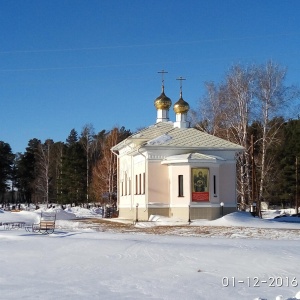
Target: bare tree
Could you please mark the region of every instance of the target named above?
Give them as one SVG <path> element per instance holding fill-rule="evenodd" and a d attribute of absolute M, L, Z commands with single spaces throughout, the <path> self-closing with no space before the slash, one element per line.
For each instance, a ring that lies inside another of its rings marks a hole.
<path fill-rule="evenodd" d="M 239 169 L 238 192 L 241 201 L 241 205 L 245 207 L 249 198 L 250 175 L 249 168 L 250 163 L 248 130 L 251 114 L 251 105 L 253 101 L 253 84 L 254 80 L 252 67 L 247 68 L 237 65 L 230 70 L 227 75 L 224 83 L 218 86 L 211 82 L 206 84 L 207 94 L 203 101 L 200 109 L 202 117 L 201 122 L 198 122 L 195 127 L 199 129 L 222 138 L 229 140 L 242 146 L 245 148 L 245 152 L 239 153 L 238 158 Z"/>
<path fill-rule="evenodd" d="M 92 183 L 93 187 L 93 191 L 96 196 L 96 198 L 100 200 L 104 197 L 108 197 L 108 203 L 111 204 L 113 203 L 113 196 L 116 195 L 117 189 L 117 159 L 115 155 L 109 150 L 119 142 L 119 128 L 113 128 L 106 136 L 103 141 L 102 150 L 102 158 L 98 160 L 98 161 L 93 168 L 93 178 Z"/>
<path fill-rule="evenodd" d="M 201 119 L 195 126 L 195 127 L 238 144 L 244 147 L 245 151 L 238 156 L 238 192 L 242 206 L 246 206 L 249 202 L 258 201 L 258 206 L 263 197 L 268 172 L 272 170 L 275 162 L 273 156 L 267 155 L 269 148 L 277 142 L 277 134 L 280 127 L 285 119 L 276 117 L 282 112 L 281 108 L 299 95 L 298 88 L 284 86 L 284 81 L 287 70 L 272 62 L 269 62 L 264 65 L 245 67 L 239 65 L 233 66 L 227 74 L 224 83 L 218 86 L 213 83 L 206 84 L 207 94 L 201 103 L 200 112 Z M 253 143 L 259 151 L 256 155 L 255 160 L 256 169 L 251 168 L 254 161 L 251 158 L 250 147 L 251 149 L 249 126 L 254 122 L 259 128 L 259 136 Z M 252 185 L 254 184 L 252 170 L 258 174 L 254 177 L 259 179 L 258 190 L 258 197 L 252 193 Z"/>
<path fill-rule="evenodd" d="M 36 182 L 36 186 L 38 191 L 41 192 L 47 206 L 48 208 L 49 200 L 49 185 L 51 180 L 50 173 L 50 151 L 52 144 L 53 146 L 53 141 L 49 139 L 47 140 L 46 140 L 44 144 L 39 143 L 38 148 L 37 154 L 38 172 L 38 176 Z"/>
<path fill-rule="evenodd" d="M 230 74 L 227 75 L 226 86 L 224 89 L 224 100 L 227 124 L 227 139 L 232 141 L 244 147 L 245 151 L 239 154 L 238 160 L 240 172 L 239 173 L 239 192 L 241 199 L 241 204 L 243 208 L 248 202 L 250 198 L 250 158 L 249 151 L 250 149 L 249 144 L 248 127 L 250 122 L 253 99 L 253 82 L 254 80 L 252 67 L 248 68 L 244 68 L 238 65 L 233 67 Z"/>
<path fill-rule="evenodd" d="M 274 144 L 278 142 L 277 137 L 278 130 L 284 121 L 282 118 L 275 118 L 282 107 L 288 102 L 290 102 L 298 96 L 298 91 L 293 87 L 288 87 L 284 86 L 284 82 L 286 74 L 286 68 L 283 68 L 269 60 L 269 62 L 256 68 L 255 76 L 256 80 L 255 90 L 255 94 L 259 108 L 259 113 L 258 118 L 260 121 L 262 128 L 262 135 L 260 143 L 261 145 L 260 174 L 260 178 L 258 204 L 263 200 L 263 195 L 265 187 L 265 183 L 269 170 L 272 170 L 271 166 L 272 161 L 267 161 L 267 152 Z M 272 157 L 268 158 L 272 160 Z"/>
<path fill-rule="evenodd" d="M 222 92 L 221 92 L 223 87 L 216 86 L 213 82 L 206 82 L 205 85 L 207 93 L 200 103 L 200 109 L 197 111 L 191 109 L 190 116 L 191 120 L 194 127 L 200 130 L 216 136 L 222 136 L 226 121 L 226 113 L 224 110 L 224 102 L 221 96 Z"/>

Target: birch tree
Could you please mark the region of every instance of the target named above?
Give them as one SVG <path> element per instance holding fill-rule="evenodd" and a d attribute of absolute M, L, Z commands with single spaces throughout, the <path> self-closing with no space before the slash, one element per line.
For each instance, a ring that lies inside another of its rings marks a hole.
<path fill-rule="evenodd" d="M 249 202 L 258 201 L 258 205 L 263 198 L 268 172 L 274 169 L 275 160 L 268 151 L 277 141 L 277 132 L 284 120 L 278 117 L 282 111 L 283 105 L 288 104 L 294 99 L 298 97 L 299 93 L 297 89 L 293 87 L 288 87 L 284 85 L 284 81 L 287 70 L 271 62 L 269 62 L 264 65 L 245 67 L 238 65 L 234 66 L 227 74 L 224 82 L 218 86 L 213 83 L 206 85 L 207 93 L 200 107 L 202 118 L 195 127 L 202 130 L 209 129 L 210 133 L 226 139 L 245 147 L 245 151 L 238 156 L 238 193 L 242 207 L 247 205 Z M 258 125 L 259 138 L 254 141 L 256 150 L 259 150 L 255 157 L 256 163 L 255 178 L 259 178 L 258 189 L 258 197 L 251 192 L 253 184 L 251 178 L 253 175 L 250 167 L 254 163 L 251 159 L 250 150 L 251 123 Z M 204 125 L 202 128 L 198 124 Z"/>
<path fill-rule="evenodd" d="M 51 148 L 53 144 L 53 140 L 47 139 L 44 144 L 39 143 L 38 148 L 37 154 L 38 174 L 36 185 L 37 190 L 42 194 L 42 196 L 45 200 L 45 202 L 48 208 L 49 202 L 49 188 L 50 182 L 52 178 L 50 176 L 50 154 Z"/>
<path fill-rule="evenodd" d="M 195 127 L 203 130 L 205 128 L 209 133 L 231 141 L 245 147 L 245 152 L 239 153 L 238 158 L 238 193 L 241 201 L 241 205 L 245 207 L 249 199 L 250 174 L 249 173 L 250 157 L 248 152 L 249 148 L 249 139 L 247 131 L 251 116 L 251 105 L 253 101 L 253 84 L 254 80 L 252 67 L 247 68 L 237 65 L 232 68 L 227 74 L 224 82 L 218 86 L 213 83 L 206 84 L 207 94 L 204 101 L 200 109 L 203 119 Z"/>
<path fill-rule="evenodd" d="M 240 173 L 239 171 L 239 180 L 240 182 L 239 187 L 242 207 L 245 207 L 250 198 L 250 164 L 248 128 L 251 117 L 251 106 L 253 102 L 253 82 L 254 80 L 252 68 L 243 68 L 238 65 L 233 68 L 231 72 L 227 77 L 226 83 L 225 102 L 227 105 L 226 113 L 227 113 L 226 119 L 228 120 L 227 129 L 227 139 L 232 141 L 244 147 L 245 151 L 238 156 Z"/>
<path fill-rule="evenodd" d="M 259 113 L 258 118 L 260 121 L 262 128 L 262 135 L 260 143 L 261 145 L 260 174 L 259 194 L 258 197 L 259 203 L 263 200 L 263 196 L 265 188 L 265 184 L 268 173 L 268 171 L 272 170 L 271 166 L 273 157 L 267 157 L 267 151 L 278 142 L 276 137 L 279 129 L 285 120 L 276 117 L 284 105 L 293 100 L 298 96 L 298 91 L 293 86 L 288 87 L 284 85 L 287 69 L 281 67 L 277 64 L 270 61 L 263 65 L 257 67 L 255 76 L 256 80 L 255 91 L 255 95 L 257 99 L 259 107 Z"/>
<path fill-rule="evenodd" d="M 222 120 L 224 119 L 224 115 L 222 112 L 222 103 L 220 95 L 220 88 L 212 82 L 206 82 L 205 85 L 206 90 L 206 94 L 205 98 L 201 101 L 200 106 L 201 108 L 197 111 L 192 109 L 190 113 L 190 118 L 192 119 L 192 123 L 194 127 L 204 132 L 217 136 L 221 136 L 222 126 Z"/>

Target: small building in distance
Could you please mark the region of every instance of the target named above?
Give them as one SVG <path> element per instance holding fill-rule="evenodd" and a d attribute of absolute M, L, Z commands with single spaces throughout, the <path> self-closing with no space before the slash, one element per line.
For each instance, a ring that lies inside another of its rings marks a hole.
<path fill-rule="evenodd" d="M 243 151 L 243 147 L 228 141 L 200 131 L 194 128 L 190 128 L 187 116 L 189 105 L 182 97 L 182 91 L 180 87 L 180 99 L 172 106 L 176 117 L 175 122 L 169 121 L 169 110 L 173 104 L 166 95 L 162 84 L 162 94 L 154 100 L 157 115 L 156 123 L 133 134 L 115 146 L 111 150 L 118 158 L 118 189 L 117 204 L 119 212 L 119 217 L 134 220 L 148 220 L 151 215 L 158 215 L 170 217 L 176 217 L 186 221 L 196 219 L 217 219 L 223 214 L 227 214 L 236 211 L 237 207 L 236 182 L 236 153 Z"/>

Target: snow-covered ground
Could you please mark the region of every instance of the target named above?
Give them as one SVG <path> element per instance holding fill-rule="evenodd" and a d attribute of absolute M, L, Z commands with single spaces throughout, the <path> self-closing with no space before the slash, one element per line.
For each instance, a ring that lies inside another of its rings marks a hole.
<path fill-rule="evenodd" d="M 0 300 L 13 299 L 73 299 L 198 299 L 252 299 L 300 299 L 300 223 L 295 222 L 300 218 L 290 217 L 293 223 L 284 222 L 280 219 L 271 219 L 282 212 L 270 210 L 264 219 L 254 218 L 247 213 L 240 212 L 231 214 L 214 221 L 196 220 L 189 225 L 181 220 L 177 220 L 156 216 L 151 216 L 151 222 L 141 222 L 130 226 L 135 229 L 122 232 L 116 228 L 105 232 L 101 231 L 101 223 L 97 228 L 79 220 L 80 217 L 99 217 L 98 212 L 75 208 L 65 210 L 57 209 L 57 229 L 53 234 L 45 235 L 27 232 L 23 229 L 15 230 L 6 230 L 0 225 Z M 30 224 L 39 220 L 39 212 L 22 211 L 13 213 L 0 211 L 0 222 L 23 221 Z M 146 233 L 149 228 L 169 228 L 162 234 Z M 116 219 L 118 223 L 126 220 Z"/>

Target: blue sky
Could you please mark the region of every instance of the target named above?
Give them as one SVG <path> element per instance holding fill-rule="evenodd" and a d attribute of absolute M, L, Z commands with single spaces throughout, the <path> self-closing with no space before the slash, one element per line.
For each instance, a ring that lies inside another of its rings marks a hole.
<path fill-rule="evenodd" d="M 97 1 L 61 0 L 0 0 L 0 140 L 10 144 L 14 152 L 23 152 L 31 138 L 45 139 L 51 138 L 55 141 L 65 141 L 73 127 L 79 132 L 85 124 L 92 123 L 96 132 L 105 129 L 109 130 L 116 125 L 132 130 L 155 123 L 156 113 L 153 103 L 161 91 L 161 77 L 157 72 L 163 69 L 169 72 L 165 77 L 165 91 L 174 103 L 179 99 L 179 83 L 175 78 L 182 76 L 187 79 L 183 84 L 183 98 L 195 109 L 204 92 L 204 81 L 220 82 L 224 77 L 225 72 L 234 64 L 264 63 L 270 59 L 288 68 L 287 85 L 300 84 L 300 1 L 266 0 L 262 1 L 212 0 L 179 0 L 101 0 Z M 170 117 L 173 121 L 175 117 L 171 111 Z"/>

